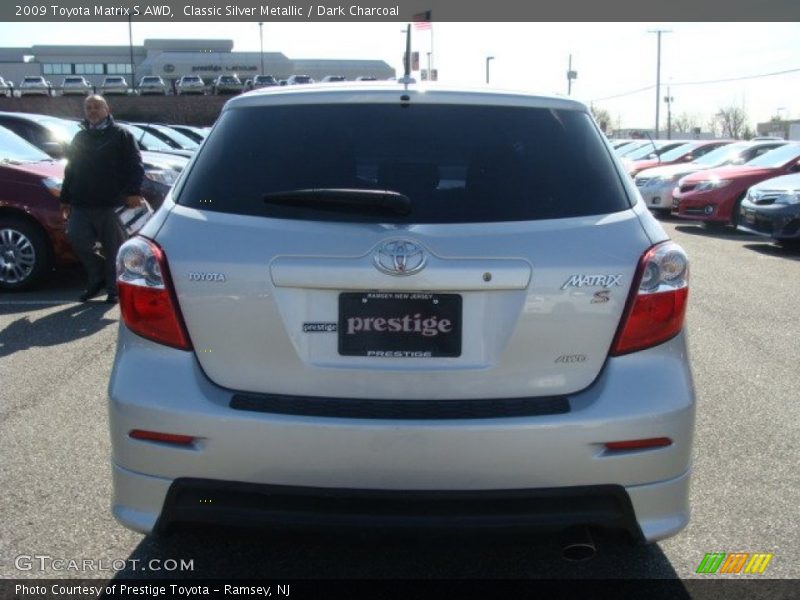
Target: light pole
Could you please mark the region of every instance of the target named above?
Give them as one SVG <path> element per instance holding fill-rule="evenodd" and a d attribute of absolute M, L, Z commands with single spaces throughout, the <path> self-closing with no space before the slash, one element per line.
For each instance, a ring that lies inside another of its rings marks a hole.
<path fill-rule="evenodd" d="M 568 83 L 568 97 L 571 93 L 572 81 L 577 78 L 577 71 L 572 69 L 572 56 L 570 53 L 569 58 L 567 75 Z"/>
<path fill-rule="evenodd" d="M 427 52 L 427 73 L 428 73 L 427 78 L 430 82 L 432 79 L 431 62 L 431 58 L 432 52 Z"/>
<path fill-rule="evenodd" d="M 667 105 L 667 139 L 671 141 L 671 105 L 675 98 L 670 95 L 670 89 L 668 85 L 667 90 L 667 94 L 664 98 L 664 101 Z"/>
<path fill-rule="evenodd" d="M 264 70 L 263 47 L 263 22 L 259 22 L 260 46 L 260 74 L 264 76 Z"/>
<path fill-rule="evenodd" d="M 132 34 L 132 18 L 129 14 L 128 22 L 129 20 L 129 44 L 130 56 L 131 78 L 131 89 L 135 94 L 135 72 L 133 51 Z"/>
<path fill-rule="evenodd" d="M 672 30 L 663 30 L 660 29 L 656 30 L 650 30 L 649 33 L 657 33 L 657 70 L 656 93 L 656 109 L 654 138 L 658 139 L 659 135 L 660 97 L 660 79 L 661 57 L 661 37 L 662 33 L 668 33 Z"/>
<path fill-rule="evenodd" d="M 486 84 L 489 84 L 490 80 L 490 61 L 494 60 L 495 56 L 487 56 L 486 59 Z"/>

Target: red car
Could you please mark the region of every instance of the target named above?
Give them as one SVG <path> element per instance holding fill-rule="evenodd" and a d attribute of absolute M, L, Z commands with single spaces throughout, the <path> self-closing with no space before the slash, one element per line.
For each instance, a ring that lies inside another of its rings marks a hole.
<path fill-rule="evenodd" d="M 741 166 L 730 166 L 693 173 L 681 179 L 673 192 L 672 214 L 682 218 L 704 221 L 709 224 L 730 224 L 735 228 L 738 223 L 740 204 L 750 186 L 770 178 L 800 172 L 800 144 L 790 143 L 765 153 Z"/>
<path fill-rule="evenodd" d="M 731 140 L 707 140 L 703 141 L 696 141 L 686 142 L 664 152 L 656 158 L 646 158 L 633 161 L 625 165 L 631 177 L 646 169 L 692 161 L 724 145 L 731 143 Z"/>
<path fill-rule="evenodd" d="M 16 290 L 31 286 L 45 274 L 53 264 L 64 264 L 77 261 L 66 238 L 65 223 L 59 209 L 59 197 L 64 171 L 64 162 L 55 160 L 37 148 L 0 126 L 0 290 Z"/>

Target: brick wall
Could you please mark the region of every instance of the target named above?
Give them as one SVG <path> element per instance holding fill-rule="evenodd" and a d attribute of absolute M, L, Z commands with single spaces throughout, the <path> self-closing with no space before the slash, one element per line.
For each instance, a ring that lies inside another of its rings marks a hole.
<path fill-rule="evenodd" d="M 123 120 L 146 122 L 160 122 L 201 126 L 210 126 L 217 118 L 223 105 L 232 96 L 108 96 L 107 100 L 115 118 Z M 12 98 L 0 97 L 0 111 L 46 114 L 61 117 L 83 117 L 83 97 L 75 96 L 46 97 L 42 96 L 27 96 L 20 98 Z"/>

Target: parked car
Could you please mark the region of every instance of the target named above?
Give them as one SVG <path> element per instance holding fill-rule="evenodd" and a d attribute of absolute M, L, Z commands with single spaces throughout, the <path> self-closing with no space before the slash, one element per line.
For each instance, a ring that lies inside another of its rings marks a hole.
<path fill-rule="evenodd" d="M 339 75 L 329 75 L 322 78 L 321 82 L 325 83 L 338 82 L 342 82 L 346 81 L 346 77 Z"/>
<path fill-rule="evenodd" d="M 49 82 L 44 79 L 46 78 L 39 76 L 25 76 L 20 84 L 19 89 L 20 96 L 33 95 L 37 95 L 52 96 L 52 88 Z"/>
<path fill-rule="evenodd" d="M 204 128 L 185 125 L 168 125 L 173 129 L 192 139 L 199 144 L 208 136 L 208 130 Z"/>
<path fill-rule="evenodd" d="M 674 164 L 646 169 L 639 172 L 635 179 L 636 186 L 639 190 L 646 205 L 653 211 L 670 213 L 672 207 L 672 193 L 678 181 L 687 175 L 700 171 L 730 165 L 741 165 L 760 155 L 784 144 L 786 142 L 749 142 L 743 141 L 725 145 L 687 163 Z"/>
<path fill-rule="evenodd" d="M 622 145 L 618 147 L 614 150 L 616 154 L 620 157 L 633 153 L 635 151 L 647 146 L 652 150 L 653 146 L 653 142 L 649 140 L 633 140 L 631 143 Z"/>
<path fill-rule="evenodd" d="M 236 94 L 242 92 L 244 87 L 237 75 L 221 75 L 214 79 L 212 86 L 212 92 L 214 95 L 223 94 Z"/>
<path fill-rule="evenodd" d="M 751 187 L 742 201 L 738 223 L 738 228 L 743 231 L 768 237 L 780 244 L 793 247 L 800 246 L 800 174 L 792 174 L 763 181 Z"/>
<path fill-rule="evenodd" d="M 4 80 L 1 76 L 0 79 L 0 95 L 3 95 L 5 97 L 13 97 L 14 87 L 13 82 Z"/>
<path fill-rule="evenodd" d="M 206 91 L 205 83 L 201 77 L 197 76 L 183 76 L 176 82 L 176 95 L 184 95 L 195 94 L 204 95 Z"/>
<path fill-rule="evenodd" d="M 52 157 L 57 159 L 64 158 L 67 147 L 72 138 L 79 129 L 77 121 L 70 121 L 47 115 L 17 112 L 0 112 L 0 125 L 10 130 Z"/>
<path fill-rule="evenodd" d="M 258 89 L 264 87 L 269 87 L 278 86 L 279 84 L 273 75 L 258 75 L 253 78 L 252 85 L 251 89 Z"/>
<path fill-rule="evenodd" d="M 648 158 L 633 160 L 627 171 L 631 177 L 635 177 L 639 172 L 653 167 L 684 163 L 690 162 L 720 147 L 731 143 L 731 140 L 706 140 L 704 141 L 691 141 L 680 144 L 668 150 L 664 151 L 655 158 Z"/>
<path fill-rule="evenodd" d="M 122 76 L 106 76 L 103 81 L 99 92 L 104 95 L 127 95 L 129 92 L 129 87 L 126 79 Z"/>
<path fill-rule="evenodd" d="M 157 136 L 152 133 L 133 124 L 120 121 L 116 122 L 127 129 L 133 134 L 141 150 L 151 151 L 190 158 L 194 152 L 178 148 L 175 143 L 169 144 L 162 137 Z"/>
<path fill-rule="evenodd" d="M 653 140 L 646 143 L 634 150 L 628 152 L 624 152 L 621 156 L 621 161 L 626 170 L 629 174 L 634 168 L 634 162 L 642 160 L 657 160 L 659 156 L 686 143 L 682 140 Z"/>
<path fill-rule="evenodd" d="M 800 171 L 800 143 L 787 143 L 760 156 L 740 166 L 731 166 L 694 173 L 681 179 L 673 192 L 673 202 L 672 213 L 678 217 L 702 221 L 710 226 L 731 224 L 735 228 L 738 224 L 740 206 L 748 188 L 764 180 Z"/>
<path fill-rule="evenodd" d="M 293 85 L 314 83 L 314 79 L 307 75 L 291 75 L 287 80 L 287 85 Z"/>
<path fill-rule="evenodd" d="M 0 126 L 0 290 L 7 291 L 26 289 L 40 282 L 54 264 L 71 264 L 77 260 L 66 238 L 64 221 L 61 215 L 58 201 L 63 180 L 64 163 L 52 160 L 48 155 L 10 131 Z"/>
<path fill-rule="evenodd" d="M 145 76 L 140 79 L 139 86 L 139 95 L 167 95 L 167 86 L 163 79 L 159 76 Z"/>
<path fill-rule="evenodd" d="M 167 530 L 174 522 L 331 524 L 358 526 L 499 527 L 519 533 L 534 527 L 603 526 L 625 530 L 633 539 L 652 541 L 675 534 L 686 525 L 695 402 L 683 326 L 688 288 L 687 256 L 638 200 L 635 186 L 613 159 L 586 106 L 566 98 L 452 89 L 430 90 L 385 83 L 364 89 L 295 87 L 278 94 L 248 94 L 228 100 L 208 139 L 153 220 L 119 251 L 118 276 L 122 319 L 108 393 L 113 456 L 114 516 L 137 531 Z"/>
<path fill-rule="evenodd" d="M 197 150 L 199 146 L 198 142 L 191 138 L 167 126 L 159 124 L 141 123 L 134 123 L 139 127 L 160 138 L 166 143 L 171 146 L 178 149 L 193 151 Z"/>
<path fill-rule="evenodd" d="M 94 86 L 90 83 L 82 76 L 67 76 L 62 80 L 61 93 L 63 95 L 80 95 L 87 96 L 94 93 Z"/>

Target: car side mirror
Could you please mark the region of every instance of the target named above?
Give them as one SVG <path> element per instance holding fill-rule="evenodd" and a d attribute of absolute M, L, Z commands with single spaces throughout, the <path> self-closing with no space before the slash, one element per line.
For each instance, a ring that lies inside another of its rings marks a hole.
<path fill-rule="evenodd" d="M 59 142 L 44 142 L 44 151 L 53 158 L 58 159 L 64 158 L 66 155 L 66 148 L 64 144 Z"/>
<path fill-rule="evenodd" d="M 694 158 L 694 156 L 690 154 L 691 155 L 687 155 L 684 159 L 683 158 L 684 162 L 691 162 Z"/>

